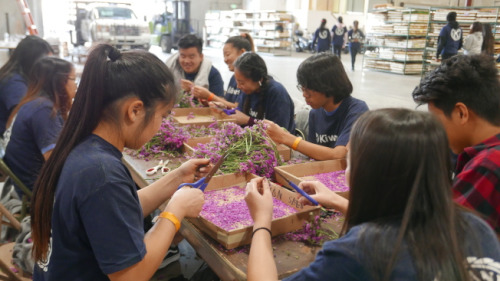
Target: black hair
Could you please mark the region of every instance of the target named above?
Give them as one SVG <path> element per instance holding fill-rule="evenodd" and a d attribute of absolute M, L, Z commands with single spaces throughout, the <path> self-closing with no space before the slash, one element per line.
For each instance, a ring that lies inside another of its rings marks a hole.
<path fill-rule="evenodd" d="M 100 122 L 110 122 L 120 126 L 119 113 L 121 103 L 128 98 L 136 97 L 143 102 L 146 113 L 144 120 L 144 127 L 154 115 L 157 105 L 173 103 L 178 92 L 174 77 L 163 62 L 154 55 L 145 51 L 135 51 L 121 52 L 109 45 L 98 45 L 89 54 L 75 98 L 74 105 L 62 130 L 52 154 L 44 165 L 34 186 L 31 211 L 32 236 L 34 241 L 33 254 L 36 261 L 45 260 L 47 257 L 55 192 L 61 171 L 71 150 L 91 134 Z"/>
<path fill-rule="evenodd" d="M 203 40 L 197 36 L 192 34 L 187 34 L 180 38 L 178 42 L 178 48 L 181 49 L 186 49 L 194 47 L 196 47 L 199 53 L 202 54 L 203 42 Z"/>
<path fill-rule="evenodd" d="M 250 79 L 255 82 L 261 82 L 261 89 L 267 88 L 270 78 L 267 71 L 267 67 L 264 61 L 258 54 L 250 52 L 244 52 L 234 63 L 234 68 L 241 72 L 244 76 Z M 263 119 L 264 114 L 265 110 L 265 91 L 260 91 L 259 109 L 258 107 L 257 119 Z M 243 112 L 248 115 L 250 111 L 250 105 L 249 98 L 246 98 L 243 107 Z"/>
<path fill-rule="evenodd" d="M 481 49 L 483 53 L 489 56 L 493 56 L 495 51 L 494 47 L 495 43 L 495 39 L 492 32 L 492 28 L 490 24 L 488 23 L 484 23 L 483 26 L 483 40 L 482 47 Z"/>
<path fill-rule="evenodd" d="M 459 28 L 459 25 L 457 21 L 456 22 L 457 13 L 455 12 L 449 12 L 446 18 L 449 23 L 450 24 L 452 28 L 457 29 L 455 28 Z"/>
<path fill-rule="evenodd" d="M 66 86 L 73 67 L 71 63 L 62 59 L 54 57 L 43 57 L 34 64 L 28 76 L 29 82 L 27 92 L 20 102 L 13 110 L 7 122 L 7 128 L 14 117 L 22 106 L 28 102 L 40 97 L 45 97 L 53 102 L 53 116 L 58 112 L 60 112 L 63 119 L 66 120 L 71 106 L 71 101 L 66 90 Z"/>
<path fill-rule="evenodd" d="M 446 133 L 441 123 L 430 113 L 403 109 L 391 108 L 377 110 L 365 113 L 358 119 L 352 129 L 350 140 L 350 200 L 342 233 L 362 223 L 370 226 L 360 233 L 358 246 L 366 253 L 366 267 L 374 280 L 389 280 L 397 259 L 401 257 L 401 250 L 407 249 L 413 262 L 418 280 L 432 280 L 437 277 L 441 280 L 468 280 L 468 274 L 464 264 L 465 256 L 465 235 L 469 226 L 453 201 L 451 193 L 451 164 Z"/>
<path fill-rule="evenodd" d="M 17 73 L 21 75 L 26 78 L 35 62 L 42 57 L 54 52 L 52 48 L 48 42 L 37 36 L 30 35 L 22 39 L 12 53 L 5 65 L 0 68 L 0 81 L 1 81 L 11 76 L 12 74 Z"/>
<path fill-rule="evenodd" d="M 493 125 L 500 126 L 500 82 L 497 76 L 497 71 L 495 63 L 489 56 L 483 55 L 457 55 L 447 60 L 422 79 L 420 83 L 414 90 L 412 94 L 414 101 L 420 105 L 431 102 L 447 116 L 449 117 L 457 102 L 463 103 L 473 112 Z"/>
<path fill-rule="evenodd" d="M 333 97 L 335 104 L 350 96 L 353 90 L 353 87 L 346 73 L 342 63 L 338 57 L 332 54 L 325 53 L 321 53 L 309 57 L 300 64 L 297 73 L 297 82 L 304 88 L 316 91 L 323 94 L 328 97 Z"/>
<path fill-rule="evenodd" d="M 320 29 L 325 29 L 325 27 L 327 23 L 326 19 L 322 18 L 324 19 L 321 20 Z"/>
<path fill-rule="evenodd" d="M 339 16 L 337 19 L 337 20 L 339 23 L 343 23 L 343 19 L 342 16 Z"/>
<path fill-rule="evenodd" d="M 242 33 L 244 34 L 237 36 L 233 36 L 227 39 L 228 40 L 224 43 L 226 44 L 230 44 L 239 51 L 240 50 L 244 50 L 250 52 L 255 52 L 255 48 L 254 45 L 253 40 L 250 34 L 246 33 Z"/>

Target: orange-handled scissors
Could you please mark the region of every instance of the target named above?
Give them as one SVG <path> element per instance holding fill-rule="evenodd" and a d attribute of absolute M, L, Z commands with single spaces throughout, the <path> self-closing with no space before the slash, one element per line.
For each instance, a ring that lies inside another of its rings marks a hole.
<path fill-rule="evenodd" d="M 185 186 L 189 186 L 193 188 L 197 188 L 201 190 L 202 191 L 204 191 L 212 177 L 217 171 L 228 155 L 229 154 L 227 151 L 226 153 L 222 155 L 222 157 L 218 160 L 214 166 L 206 176 L 197 181 L 193 183 L 183 183 L 177 188 L 179 189 Z"/>

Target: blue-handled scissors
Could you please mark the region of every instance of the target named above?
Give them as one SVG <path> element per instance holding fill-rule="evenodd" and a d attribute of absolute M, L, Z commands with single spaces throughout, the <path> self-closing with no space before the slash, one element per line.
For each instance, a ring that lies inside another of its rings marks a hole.
<path fill-rule="evenodd" d="M 228 115 L 231 115 L 236 113 L 236 108 L 232 108 L 234 109 L 223 109 L 223 112 Z"/>
<path fill-rule="evenodd" d="M 201 190 L 202 191 L 204 191 L 212 177 L 217 171 L 229 153 L 227 151 L 216 163 L 210 171 L 206 176 L 193 183 L 183 183 L 177 188 L 179 189 L 185 186 L 189 186 L 193 188 L 197 188 Z"/>
<path fill-rule="evenodd" d="M 300 188 L 295 184 L 289 180 L 282 174 L 275 169 L 274 172 L 285 180 L 287 181 L 287 183 L 299 193 L 306 198 L 315 205 L 319 205 L 319 203 L 303 190 Z"/>

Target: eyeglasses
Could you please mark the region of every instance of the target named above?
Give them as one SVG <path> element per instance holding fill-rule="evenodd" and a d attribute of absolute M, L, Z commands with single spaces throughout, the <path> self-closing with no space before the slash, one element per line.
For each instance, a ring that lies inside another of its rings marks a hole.
<path fill-rule="evenodd" d="M 299 91 L 302 92 L 305 90 L 305 87 L 301 86 L 303 85 L 297 84 L 297 86 L 296 86 Z"/>

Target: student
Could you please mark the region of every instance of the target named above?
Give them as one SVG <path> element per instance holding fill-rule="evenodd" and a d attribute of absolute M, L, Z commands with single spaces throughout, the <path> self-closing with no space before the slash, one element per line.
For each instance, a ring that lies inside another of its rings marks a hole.
<path fill-rule="evenodd" d="M 337 19 L 338 23 L 332 27 L 332 34 L 333 38 L 332 41 L 333 49 L 333 53 L 340 58 L 341 58 L 341 52 L 344 47 L 345 49 L 345 44 L 347 41 L 347 34 L 348 34 L 346 26 L 343 23 L 343 19 L 340 15 Z"/>
<path fill-rule="evenodd" d="M 272 121 L 291 132 L 295 131 L 294 114 L 294 104 L 285 88 L 278 82 L 268 75 L 266 65 L 264 61 L 258 54 L 248 52 L 241 55 L 234 63 L 234 74 L 238 89 L 244 93 L 239 96 L 238 103 L 238 107 L 235 115 L 233 115 L 237 124 L 247 126 L 253 125 L 256 119 L 262 120 L 265 119 Z"/>
<path fill-rule="evenodd" d="M 224 45 L 223 50 L 224 61 L 227 65 L 230 71 L 234 73 L 234 66 L 233 64 L 239 56 L 245 52 L 253 52 L 255 51 L 252 37 L 247 33 L 243 33 L 242 35 L 229 37 Z M 201 86 L 195 86 L 193 90 L 193 95 L 200 99 L 210 100 L 228 108 L 233 108 L 237 107 L 237 100 L 241 91 L 237 88 L 237 84 L 233 75 L 230 80 L 224 97 L 217 96 Z"/>
<path fill-rule="evenodd" d="M 482 214 L 487 221 L 494 229 L 500 237 L 500 95 L 500 82 L 497 76 L 497 71 L 494 61 L 488 56 L 482 55 L 462 56 L 450 59 L 428 74 L 413 91 L 413 99 L 419 104 L 427 104 L 430 112 L 437 116 L 446 129 L 451 149 L 455 154 L 459 154 L 454 174 L 453 193 L 455 201 Z"/>
<path fill-rule="evenodd" d="M 203 40 L 192 34 L 188 34 L 179 39 L 178 46 L 178 52 L 167 59 L 166 63 L 170 70 L 173 72 L 176 79 L 181 80 L 181 86 L 184 91 L 191 91 L 194 86 L 200 86 L 207 89 L 212 93 L 220 97 L 224 96 L 224 87 L 222 78 L 218 70 L 214 67 L 209 59 L 205 58 L 202 52 L 203 44 Z"/>
<path fill-rule="evenodd" d="M 482 47 L 481 49 L 483 53 L 489 56 L 495 56 L 495 51 L 494 47 L 495 43 L 495 39 L 492 32 L 492 28 L 490 24 L 488 23 L 484 23 L 483 26 L 483 42 Z"/>
<path fill-rule="evenodd" d="M 53 50 L 47 42 L 39 37 L 35 36 L 27 36 L 22 40 L 21 40 L 4 66 L 0 70 L 0 136 L 2 136 L 6 128 L 6 124 L 11 112 L 24 96 L 26 93 L 28 85 L 28 81 L 27 77 L 34 63 L 40 58 L 52 54 Z"/>
<path fill-rule="evenodd" d="M 500 244 L 490 227 L 484 221 L 454 204 L 450 192 L 450 158 L 447 146 L 446 134 L 440 123 L 428 113 L 394 108 L 367 112 L 358 119 L 352 130 L 346 178 L 350 187 L 350 202 L 347 207 L 342 235 L 339 239 L 326 242 L 310 265 L 284 280 L 343 280 L 441 280 L 445 281 L 466 280 L 480 280 L 482 276 L 500 277 Z M 260 177 L 247 184 L 245 199 L 254 222 L 252 242 L 249 254 L 247 276 L 249 281 L 258 280 L 278 280 L 271 242 L 272 196 L 268 182 Z M 304 182 L 299 185 L 322 205 L 328 208 L 335 208 L 338 195 L 318 182 Z M 300 202 L 306 202 L 302 196 Z"/>
<path fill-rule="evenodd" d="M 144 51 L 121 52 L 109 45 L 98 45 L 89 55 L 81 79 L 74 104 L 52 154 L 43 167 L 34 189 L 31 211 L 33 250 L 35 261 L 34 280 L 149 280 L 162 261 L 183 218 L 198 216 L 204 202 L 202 191 L 194 188 L 177 189 L 180 183 L 189 182 L 206 174 L 208 160 L 190 160 L 152 184 L 138 191 L 128 170 L 121 160 L 124 147 L 137 149 L 146 143 L 158 130 L 164 117 L 168 115 L 175 102 L 177 90 L 174 77 L 164 64 L 152 54 Z M 143 219 L 169 198 L 169 202 L 152 228 L 144 234 Z"/>
<path fill-rule="evenodd" d="M 359 23 L 356 19 L 353 23 L 353 27 L 348 33 L 349 47 L 349 51 L 351 55 L 351 60 L 352 68 L 353 72 L 355 68 L 355 63 L 357 52 L 358 54 L 361 50 L 361 43 L 364 39 L 365 37 L 362 31 L 358 29 Z"/>
<path fill-rule="evenodd" d="M 483 41 L 483 34 L 482 36 L 483 31 L 482 24 L 479 22 L 474 22 L 470 27 L 470 31 L 468 36 L 465 39 L 463 44 L 464 54 L 469 55 L 476 54 L 480 54 L 481 52 L 482 45 Z"/>
<path fill-rule="evenodd" d="M 339 58 L 334 55 L 325 53 L 312 56 L 301 63 L 297 71 L 297 80 L 306 102 L 312 109 L 309 113 L 308 125 L 309 124 L 307 141 L 283 130 L 275 124 L 270 123 L 267 133 L 277 143 L 286 145 L 316 160 L 323 160 L 341 158 L 345 158 L 347 151 L 346 146 L 349 141 L 349 137 L 352 125 L 361 114 L 368 110 L 366 103 L 351 96 L 352 86 Z"/>
<path fill-rule="evenodd" d="M 75 70 L 71 63 L 55 57 L 45 57 L 37 61 L 30 72 L 28 89 L 26 95 L 14 109 L 7 123 L 7 131 L 4 140 L 8 142 L 4 160 L 17 177 L 22 181 L 27 188 L 31 190 L 44 162 L 48 159 L 55 145 L 57 138 L 68 115 L 76 91 Z M 21 190 L 17 188 L 20 199 L 22 195 Z"/>
<path fill-rule="evenodd" d="M 447 24 L 441 29 L 438 40 L 438 46 L 436 56 L 436 60 L 438 60 L 441 55 L 443 61 L 457 54 L 459 49 L 462 48 L 462 30 L 456 20 L 457 14 L 456 12 L 449 12 L 447 15 Z"/>
<path fill-rule="evenodd" d="M 329 30 L 325 27 L 327 22 L 326 19 L 322 19 L 321 22 L 320 27 L 315 31 L 312 45 L 314 49 L 317 53 L 328 51 L 330 50 L 331 39 L 331 35 Z"/>

